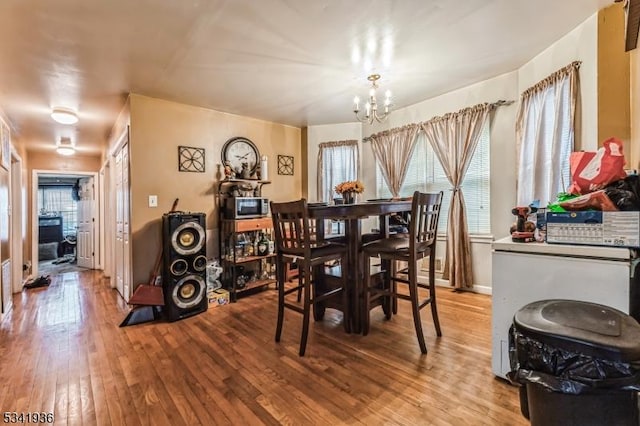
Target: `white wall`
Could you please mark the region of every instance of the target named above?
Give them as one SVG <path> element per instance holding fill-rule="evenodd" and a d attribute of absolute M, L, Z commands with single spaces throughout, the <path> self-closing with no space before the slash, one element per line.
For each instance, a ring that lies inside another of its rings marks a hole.
<path fill-rule="evenodd" d="M 576 148 L 588 151 L 596 151 L 598 147 L 598 107 L 597 58 L 598 15 L 594 14 L 568 34 L 550 46 L 518 70 L 518 92 L 521 93 L 525 90 L 559 69 L 574 61 L 583 61 L 579 71 L 582 102 L 582 113 L 581 134 L 582 142 L 576 140 Z"/>
<path fill-rule="evenodd" d="M 580 70 L 582 109 L 582 150 L 597 150 L 597 13 L 575 29 L 553 44 L 519 69 L 392 112 L 387 122 L 370 126 L 357 123 L 309 127 L 308 135 L 309 163 L 309 194 L 316 194 L 316 164 L 318 143 L 331 140 L 358 139 L 380 131 L 422 121 L 480 103 L 501 100 L 515 100 L 514 104 L 497 108 L 493 114 L 491 126 L 491 173 L 490 192 L 491 226 L 494 240 L 509 236 L 509 228 L 514 221 L 511 211 L 516 201 L 516 154 L 515 121 L 521 93 L 552 73 L 576 60 L 583 61 Z M 491 291 L 491 238 L 472 237 L 472 246 L 474 285 L 476 291 L 487 293 Z M 375 198 L 375 163 L 370 145 L 366 143 L 361 146 L 362 177 L 365 187 L 365 198 Z M 634 116 L 636 145 L 640 145 L 640 112 L 637 107 Z M 438 257 L 443 256 L 445 251 L 444 242 L 439 242 L 437 249 Z M 640 71 L 636 68 L 635 74 L 637 94 Z"/>
<path fill-rule="evenodd" d="M 317 201 L 317 158 L 319 150 L 319 144 L 324 142 L 348 140 L 358 140 L 361 154 L 362 152 L 362 126 L 358 123 L 345 123 L 343 124 L 309 126 L 307 130 L 307 135 L 308 149 L 307 156 L 308 184 L 307 188 L 308 194 L 308 201 Z"/>

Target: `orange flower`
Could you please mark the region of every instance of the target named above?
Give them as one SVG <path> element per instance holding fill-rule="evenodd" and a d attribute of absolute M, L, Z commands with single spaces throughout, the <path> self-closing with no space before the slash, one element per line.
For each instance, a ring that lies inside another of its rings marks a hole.
<path fill-rule="evenodd" d="M 354 181 L 347 181 L 340 183 L 334 188 L 335 192 L 339 194 L 343 194 L 349 192 L 362 193 L 364 190 L 364 186 L 362 182 L 358 180 Z"/>

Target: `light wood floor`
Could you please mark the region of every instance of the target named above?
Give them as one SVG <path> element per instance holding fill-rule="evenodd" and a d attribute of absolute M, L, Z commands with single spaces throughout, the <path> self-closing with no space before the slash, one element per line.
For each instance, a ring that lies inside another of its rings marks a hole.
<path fill-rule="evenodd" d="M 176 323 L 150 323 L 121 328 L 117 327 L 127 313 L 113 290 L 97 271 L 56 275 L 48 288 L 28 290 L 14 296 L 14 309 L 0 327 L 0 404 L 3 412 L 54 412 L 56 424 L 79 424 L 120 425 L 303 424 L 506 425 L 527 424 L 519 410 L 517 389 L 493 377 L 490 368 L 490 297 L 438 289 L 443 337 L 436 339 L 428 308 L 423 316 L 429 353 L 422 357 L 414 333 L 408 305 L 400 301 L 400 315 L 386 322 L 379 308 L 372 312 L 372 329 L 367 337 L 345 334 L 340 323 L 340 313 L 329 310 L 324 321 L 312 325 L 306 357 L 298 357 L 300 317 L 287 311 L 282 342 L 274 343 L 276 292 L 270 290 Z"/>

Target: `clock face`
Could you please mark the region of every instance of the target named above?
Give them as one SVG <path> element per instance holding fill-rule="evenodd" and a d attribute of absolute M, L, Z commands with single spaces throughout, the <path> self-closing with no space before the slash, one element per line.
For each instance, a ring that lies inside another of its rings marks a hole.
<path fill-rule="evenodd" d="M 243 163 L 247 163 L 250 172 L 252 175 L 255 171 L 259 161 L 259 153 L 257 148 L 253 142 L 246 138 L 240 137 L 236 137 L 227 141 L 223 147 L 222 154 L 222 158 L 223 162 L 228 161 L 235 172 L 241 174 Z"/>

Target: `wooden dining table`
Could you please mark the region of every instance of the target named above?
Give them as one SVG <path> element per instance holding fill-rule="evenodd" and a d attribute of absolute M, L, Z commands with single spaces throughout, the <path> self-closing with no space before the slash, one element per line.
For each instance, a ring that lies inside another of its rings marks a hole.
<path fill-rule="evenodd" d="M 362 255 L 362 220 L 374 216 L 378 216 L 379 226 L 379 237 L 384 238 L 389 237 L 389 218 L 391 214 L 411 211 L 412 199 L 403 199 L 401 200 L 373 200 L 350 204 L 338 204 L 334 205 L 309 203 L 308 209 L 309 217 L 316 220 L 316 232 L 319 237 L 323 238 L 325 234 L 324 229 L 324 223 L 326 219 L 341 220 L 345 222 L 345 237 L 348 248 L 348 263 L 345 267 L 341 265 L 341 273 L 348 273 L 350 287 L 349 298 L 352 315 L 352 331 L 361 333 L 361 319 L 364 307 L 364 300 L 362 296 L 363 280 L 365 271 L 363 271 L 364 263 Z"/>

